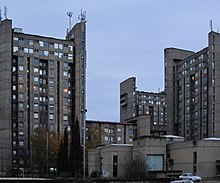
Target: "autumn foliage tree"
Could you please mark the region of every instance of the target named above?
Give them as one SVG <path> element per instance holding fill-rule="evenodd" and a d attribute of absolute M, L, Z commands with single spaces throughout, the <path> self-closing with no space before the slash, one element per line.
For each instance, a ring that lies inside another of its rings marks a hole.
<path fill-rule="evenodd" d="M 41 176 L 47 172 L 48 172 L 49 167 L 56 167 L 56 159 L 60 143 L 59 136 L 56 132 L 52 131 L 48 131 L 44 128 L 39 128 L 37 129 L 36 129 L 32 137 L 31 136 L 32 152 L 32 166 L 34 170 L 34 172 L 38 172 Z"/>

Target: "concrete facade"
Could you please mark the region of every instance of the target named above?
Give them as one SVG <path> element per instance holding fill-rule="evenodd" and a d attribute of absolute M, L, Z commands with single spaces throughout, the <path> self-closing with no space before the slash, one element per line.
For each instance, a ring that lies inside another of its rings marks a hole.
<path fill-rule="evenodd" d="M 23 33 L 22 28 L 12 28 L 12 21 L 6 19 L 0 22 L 0 61 L 1 65 L 0 72 L 0 120 L 1 154 L 0 163 L 4 168 L 4 172 L 13 168 L 22 168 L 27 173 L 32 170 L 32 149 L 30 140 L 34 133 L 35 129 L 40 128 L 44 128 L 48 130 L 62 134 L 66 126 L 69 131 L 77 118 L 80 122 L 80 130 L 83 125 L 84 117 L 86 85 L 85 86 L 86 54 L 86 28 L 84 20 L 78 23 L 68 32 L 67 39 L 63 39 Z"/>
<path fill-rule="evenodd" d="M 206 139 L 193 141 L 181 142 L 175 143 L 168 145 L 167 150 L 168 158 L 168 162 L 172 162 L 168 164 L 168 169 L 171 170 L 181 170 L 184 172 L 191 172 L 201 176 L 204 179 L 216 179 L 217 175 L 219 178 L 220 172 L 220 153 L 219 155 L 220 147 L 220 139 L 210 138 Z"/>
<path fill-rule="evenodd" d="M 208 36 L 208 47 L 205 48 L 195 53 L 190 51 L 183 50 L 172 48 L 165 49 L 165 86 L 167 106 L 167 124 L 168 134 L 172 134 L 182 136 L 184 136 L 186 140 L 192 140 L 201 139 L 209 137 L 220 137 L 220 98 L 220 71 L 220 34 L 215 32 L 210 32 Z"/>
<path fill-rule="evenodd" d="M 135 118 L 136 117 L 144 115 L 150 115 L 150 127 L 151 133 L 152 135 L 156 135 L 158 136 L 166 134 L 166 109 L 165 94 L 164 92 L 160 92 L 156 93 L 152 92 L 138 91 L 136 85 L 136 77 L 132 77 L 120 83 L 120 121 L 124 121 L 126 122 L 131 120 Z"/>
<path fill-rule="evenodd" d="M 132 158 L 132 144 L 112 144 L 105 146 L 98 148 L 99 149 L 89 151 L 88 166 L 89 173 L 91 173 L 95 171 L 100 172 L 102 177 L 126 177 L 126 167 L 129 162 Z"/>

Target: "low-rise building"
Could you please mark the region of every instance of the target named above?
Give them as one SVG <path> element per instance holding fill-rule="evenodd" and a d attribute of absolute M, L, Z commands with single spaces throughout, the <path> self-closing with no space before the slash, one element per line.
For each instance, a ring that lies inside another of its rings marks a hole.
<path fill-rule="evenodd" d="M 182 170 L 182 172 L 191 172 L 195 174 L 199 175 L 204 179 L 214 179 L 218 176 L 220 175 L 220 139 L 218 138 L 206 138 L 208 139 L 181 142 L 170 144 L 167 146 L 168 162 L 168 169 L 171 170 Z"/>

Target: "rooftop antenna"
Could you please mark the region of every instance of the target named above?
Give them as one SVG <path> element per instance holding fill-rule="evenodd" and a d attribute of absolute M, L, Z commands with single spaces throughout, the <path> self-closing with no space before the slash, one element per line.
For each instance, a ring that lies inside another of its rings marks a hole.
<path fill-rule="evenodd" d="M 78 17 L 78 19 L 82 22 L 86 22 L 86 11 L 82 11 L 81 9 L 81 13 Z"/>
<path fill-rule="evenodd" d="M 69 18 L 69 32 L 71 29 L 72 25 L 71 20 L 73 13 L 74 12 L 67 12 L 67 14 Z"/>
<path fill-rule="evenodd" d="M 2 10 L 0 8 L 0 23 L 2 20 Z"/>
<path fill-rule="evenodd" d="M 7 18 L 7 8 L 8 7 L 4 6 L 4 16 L 6 20 Z"/>
<path fill-rule="evenodd" d="M 213 31 L 213 28 L 212 21 L 211 19 L 209 23 L 210 25 L 210 30 Z"/>

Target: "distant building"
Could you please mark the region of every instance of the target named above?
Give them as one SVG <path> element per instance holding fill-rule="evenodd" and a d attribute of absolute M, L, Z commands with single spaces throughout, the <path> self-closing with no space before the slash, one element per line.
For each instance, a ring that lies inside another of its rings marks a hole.
<path fill-rule="evenodd" d="M 85 108 L 85 95 L 86 91 L 85 84 L 86 44 L 86 29 L 84 20 L 77 24 L 67 33 L 67 39 L 59 39 L 51 37 L 23 33 L 22 29 L 18 28 L 12 28 L 12 20 L 6 19 L 0 22 L 0 61 L 1 65 L 0 70 L 0 131 L 1 157 L 0 166 L 7 170 L 15 168 L 20 168 L 24 169 L 25 173 L 29 173 L 32 169 L 32 145 L 30 140 L 36 128 L 44 128 L 50 131 L 54 131 L 62 134 L 65 128 L 71 129 L 73 123 L 77 118 L 80 122 L 80 130 L 83 124 Z"/>
<path fill-rule="evenodd" d="M 120 83 L 120 121 L 128 121 L 133 118 L 143 115 L 148 114 L 150 115 L 150 130 L 152 135 L 162 135 L 166 134 L 166 109 L 165 94 L 164 92 L 160 92 L 156 93 L 152 92 L 138 91 L 136 85 L 136 77 L 132 77 Z"/>
<path fill-rule="evenodd" d="M 88 143 L 92 143 L 93 140 L 95 144 L 94 145 L 96 146 L 114 144 L 131 144 L 133 143 L 134 133 L 134 124 L 130 123 L 120 122 L 100 121 L 88 120 L 86 122 L 86 129 L 87 141 Z"/>
<path fill-rule="evenodd" d="M 167 126 L 168 134 L 171 134 L 185 137 L 185 140 L 190 140 L 201 139 L 209 137 L 220 137 L 220 60 L 220 34 L 215 32 L 210 32 L 208 36 L 208 46 L 197 52 L 188 51 L 174 48 L 167 48 L 164 52 L 165 58 L 164 62 L 165 68 L 165 86 L 167 109 Z"/>

